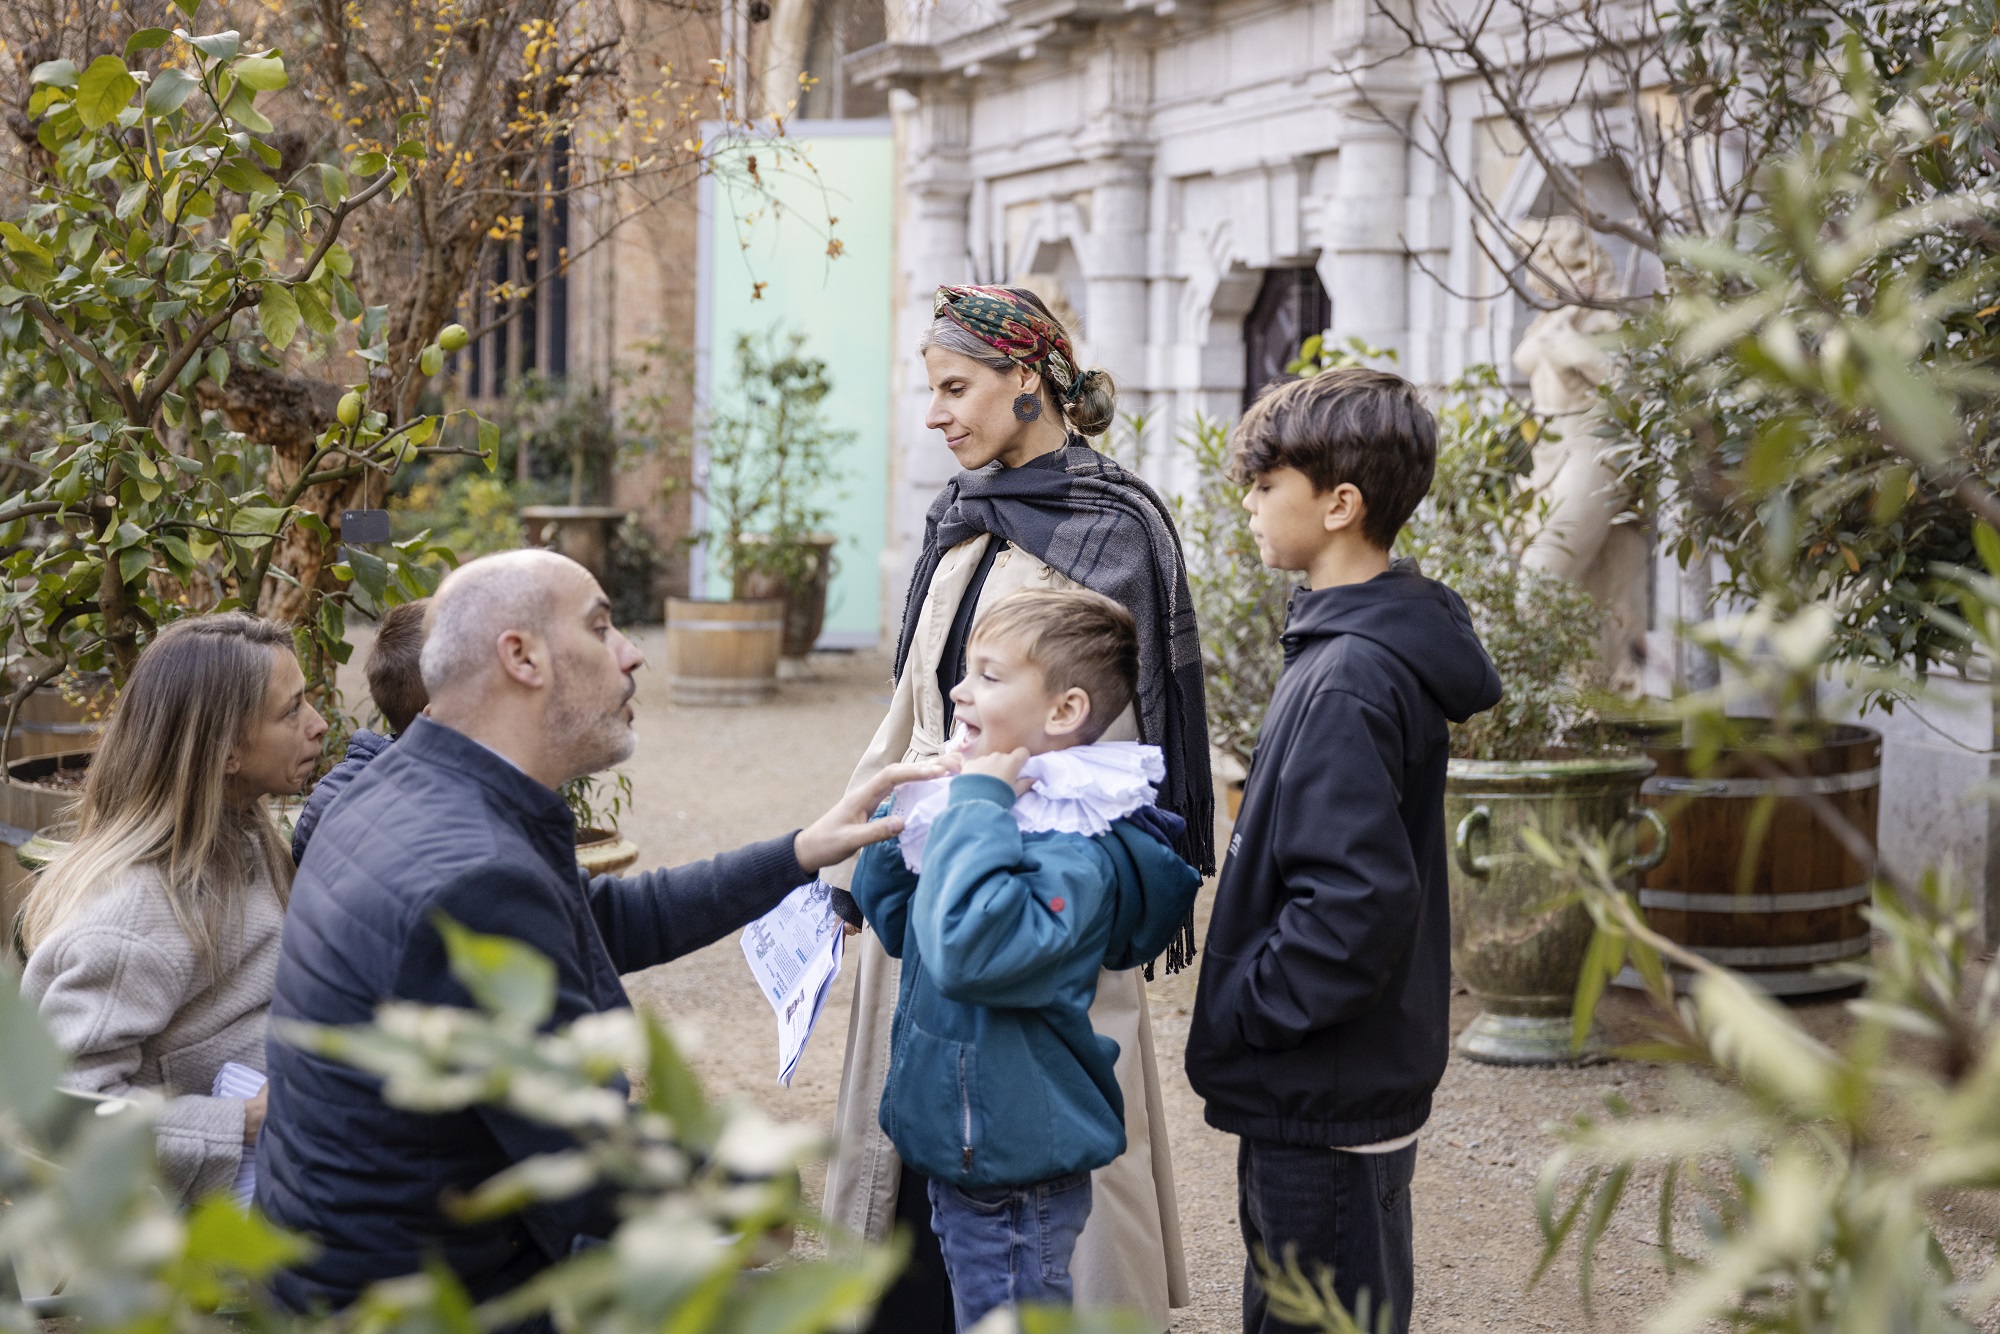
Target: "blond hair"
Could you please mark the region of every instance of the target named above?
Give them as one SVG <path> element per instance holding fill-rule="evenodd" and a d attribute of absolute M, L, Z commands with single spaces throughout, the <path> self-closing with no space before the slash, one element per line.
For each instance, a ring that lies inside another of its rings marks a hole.
<path fill-rule="evenodd" d="M 1126 608 L 1094 590 L 1025 589 L 1003 596 L 977 618 L 968 643 L 1001 638 L 1019 647 L 1024 657 L 1042 672 L 1046 689 L 1054 693 L 1080 688 L 1090 701 L 1090 711 L 1079 737 L 1084 745 L 1096 741 L 1126 709 L 1137 692 L 1139 655 L 1135 620 Z"/>
<path fill-rule="evenodd" d="M 211 974 L 217 969 L 222 944 L 241 926 L 241 888 L 255 878 L 254 858 L 262 856 L 281 904 L 288 900 L 292 865 L 283 837 L 263 803 L 238 811 L 226 801 L 227 762 L 232 747 L 248 737 L 265 709 L 275 653 L 295 651 L 289 630 L 245 614 L 232 612 L 186 618 L 163 630 L 142 654 L 103 733 L 74 813 L 78 825 L 73 842 L 41 872 L 23 908 L 22 939 L 30 953 L 78 909 L 116 886 L 135 866 L 153 867 L 178 924 Z"/>

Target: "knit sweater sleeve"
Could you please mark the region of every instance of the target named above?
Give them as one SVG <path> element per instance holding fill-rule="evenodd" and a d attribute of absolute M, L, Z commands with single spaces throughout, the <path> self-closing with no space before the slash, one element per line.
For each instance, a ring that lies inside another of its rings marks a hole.
<path fill-rule="evenodd" d="M 57 932 L 32 954 L 21 983 L 57 1042 L 72 1060 L 64 1086 L 90 1094 L 143 1098 L 163 1092 L 133 1082 L 144 1061 L 143 1043 L 169 1026 L 190 994 L 196 968 L 192 953 L 179 935 L 145 934 L 101 920 Z M 155 1118 L 159 1163 L 167 1187 L 185 1203 L 231 1186 L 242 1158 L 245 1105 L 241 1100 L 186 1093 L 168 1098 Z"/>

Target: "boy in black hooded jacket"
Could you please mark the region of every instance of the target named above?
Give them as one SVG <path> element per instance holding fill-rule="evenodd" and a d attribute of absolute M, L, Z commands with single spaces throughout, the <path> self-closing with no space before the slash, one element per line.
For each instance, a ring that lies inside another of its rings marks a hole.
<path fill-rule="evenodd" d="M 1501 685 L 1457 594 L 1389 557 L 1396 535 L 1430 487 L 1436 461 L 1435 423 L 1411 384 L 1388 372 L 1348 368 L 1283 386 L 1255 404 L 1239 424 L 1235 465 L 1263 563 L 1309 577 L 1293 598 L 1283 639 L 1285 666 L 1263 724 L 1215 900 L 1187 1051 L 1187 1071 L 1211 1125 L 1239 1136 L 1239 1216 L 1250 1258 L 1244 1282 L 1245 1334 L 1292 1329 L 1271 1316 L 1254 1267 L 1260 1253 L 1281 1264 L 1292 1251 L 1308 1276 L 1330 1267 L 1343 1303 L 1390 1309 L 1392 1329 L 1407 1332 L 1414 1281 L 1409 1190 L 1419 1132 L 1446 1063 L 1450 959 L 1442 804 L 1448 727 L 1498 702 Z"/>

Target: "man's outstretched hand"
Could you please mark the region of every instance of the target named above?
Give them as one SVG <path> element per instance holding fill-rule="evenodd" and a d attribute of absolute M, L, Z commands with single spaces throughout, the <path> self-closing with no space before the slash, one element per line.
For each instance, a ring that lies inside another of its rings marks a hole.
<path fill-rule="evenodd" d="M 869 818 L 896 785 L 940 777 L 948 773 L 944 766 L 934 761 L 889 766 L 835 804 L 832 808 L 795 837 L 794 854 L 805 876 L 816 876 L 821 868 L 839 863 L 862 848 L 900 834 L 904 821 L 895 815 L 874 821 Z"/>

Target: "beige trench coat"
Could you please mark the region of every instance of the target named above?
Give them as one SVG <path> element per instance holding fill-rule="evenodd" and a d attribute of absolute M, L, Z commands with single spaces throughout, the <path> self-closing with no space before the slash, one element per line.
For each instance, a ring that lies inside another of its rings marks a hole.
<path fill-rule="evenodd" d="M 1094 1030 L 1119 1044 L 1116 1072 L 1125 1104 L 1127 1149 L 1121 1157 L 1093 1174 L 1093 1208 L 1072 1262 L 1076 1301 L 1083 1306 L 1123 1306 L 1144 1313 L 1162 1331 L 1169 1325 L 1169 1308 L 1187 1305 L 1188 1292 L 1171 1156 L 1142 970 L 1102 971 L 1090 1016 Z M 872 932 L 865 932 L 849 949 L 859 964 L 836 1122 L 836 1146 L 825 1198 L 829 1218 L 876 1241 L 887 1237 L 893 1221 L 901 1164 L 878 1122 L 878 1108 L 888 1072 L 891 1028 L 901 965 L 887 955 Z M 944 749 L 943 698 L 937 688 L 937 669 L 952 622 L 989 539 L 984 534 L 947 551 L 935 573 L 903 672 L 885 717 L 854 775 L 850 790 L 890 763 L 932 757 Z M 996 559 L 980 597 L 982 607 L 1022 587 L 1070 588 L 1078 585 L 1011 543 Z M 1107 740 L 1137 740 L 1137 725 L 1129 708 L 1104 735 Z"/>

